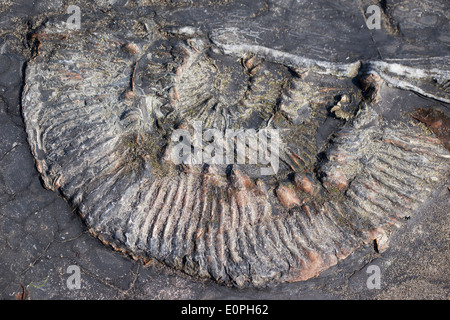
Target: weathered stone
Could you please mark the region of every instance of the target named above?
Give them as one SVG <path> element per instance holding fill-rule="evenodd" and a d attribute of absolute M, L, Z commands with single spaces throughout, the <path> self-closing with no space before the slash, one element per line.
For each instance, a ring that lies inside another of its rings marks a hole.
<path fill-rule="evenodd" d="M 57 21 L 51 20 L 33 36 L 39 50 L 27 66 L 23 102 L 23 111 L 30 145 L 45 186 L 61 193 L 80 213 L 91 232 L 103 242 L 144 261 L 155 259 L 191 275 L 241 286 L 303 280 L 316 276 L 365 244 L 376 241 L 383 250 L 400 218 L 414 213 L 448 171 L 448 151 L 418 127 L 407 123 L 394 124 L 382 121 L 384 114 L 374 106 L 382 97 L 381 81 L 397 87 L 414 91 L 445 102 L 448 98 L 447 92 L 422 85 L 436 76 L 440 79 L 448 74 L 443 63 L 441 69 L 415 69 L 370 55 L 362 62 L 354 57 L 374 45 L 368 31 L 361 31 L 353 40 L 364 39 L 355 47 L 350 61 L 341 55 L 346 44 L 331 40 L 341 50 L 332 57 L 326 56 L 322 44 L 304 43 L 304 48 L 292 44 L 294 34 L 277 28 L 274 37 L 262 29 L 257 37 L 250 30 L 261 28 L 265 20 L 257 16 L 250 22 L 235 18 L 239 7 L 229 4 L 229 25 L 216 26 L 225 13 L 220 12 L 207 17 L 203 29 L 190 26 L 176 28 L 167 25 L 142 32 L 141 19 L 156 23 L 147 17 L 123 13 L 111 29 L 109 17 L 84 17 L 82 31 L 68 31 Z M 172 131 L 182 126 L 191 130 L 194 120 L 201 120 L 206 128 L 232 129 L 251 128 L 258 129 L 270 128 L 282 131 L 279 156 L 282 163 L 276 177 L 259 177 L 257 165 L 233 165 L 233 169 L 218 165 L 205 171 L 203 165 L 177 166 L 165 158 Z M 317 143 L 315 139 L 328 115 L 327 107 L 334 97 L 356 89 L 349 82 L 357 76 L 368 101 L 352 106 L 355 116 L 333 130 L 334 137 Z M 265 19 L 284 19 L 293 8 L 286 8 L 283 2 L 272 2 L 277 9 L 263 14 Z M 291 175 L 306 173 L 319 183 L 315 189 L 305 180 L 290 189 Z M 333 34 L 347 30 L 359 30 L 360 23 L 346 19 Z M 317 16 L 302 16 L 300 20 L 288 19 L 292 26 L 321 18 Z M 185 15 L 180 11 L 164 16 L 178 24 Z M 299 9 L 305 9 L 306 3 L 298 3 Z M 206 15 L 199 10 L 199 21 Z M 294 70 L 308 70 L 301 75 Z M 324 160 L 318 156 L 324 149 Z"/>

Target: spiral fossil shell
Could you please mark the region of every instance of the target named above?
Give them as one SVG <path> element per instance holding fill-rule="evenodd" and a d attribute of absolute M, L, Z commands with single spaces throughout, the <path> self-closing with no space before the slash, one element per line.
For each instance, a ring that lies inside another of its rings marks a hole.
<path fill-rule="evenodd" d="M 93 234 L 114 247 L 146 261 L 155 259 L 191 275 L 241 286 L 305 280 L 318 275 L 362 246 L 377 241 L 378 249 L 383 250 L 388 244 L 389 237 L 405 216 L 411 215 L 430 194 L 434 183 L 441 181 L 448 169 L 449 153 L 433 135 L 424 133 L 419 127 L 403 124 L 394 128 L 386 124 L 370 103 L 350 104 L 351 89 L 346 81 L 334 76 L 295 67 L 285 59 L 281 61 L 245 46 L 234 55 L 230 43 L 221 42 L 227 35 L 221 31 L 211 38 L 194 34 L 156 33 L 143 37 L 132 32 L 135 21 L 129 21 L 129 34 L 112 29 L 101 37 L 96 22 L 86 20 L 84 30 L 70 31 L 51 22 L 35 36 L 40 39 L 39 54 L 28 63 L 23 98 L 23 111 L 30 145 L 46 188 L 59 191 L 72 205 L 76 206 Z M 257 165 L 175 165 L 166 156 L 172 131 L 181 127 L 192 129 L 193 120 L 201 120 L 205 128 L 275 128 L 280 130 L 280 167 L 277 175 L 260 177 Z M 349 117 L 343 125 L 337 127 L 330 141 L 318 138 L 317 132 L 329 114 L 327 107 L 336 95 L 345 95 Z"/>

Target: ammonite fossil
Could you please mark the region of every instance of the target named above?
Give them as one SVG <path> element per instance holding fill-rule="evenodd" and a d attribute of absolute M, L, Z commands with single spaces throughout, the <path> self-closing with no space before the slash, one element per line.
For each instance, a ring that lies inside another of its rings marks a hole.
<path fill-rule="evenodd" d="M 345 63 L 309 59 L 255 42 L 248 30 L 215 27 L 208 33 L 191 26 L 181 27 L 155 26 L 150 18 L 127 17 L 122 21 L 84 17 L 81 30 L 68 30 L 62 21 L 50 20 L 33 34 L 34 56 L 27 65 L 23 101 L 23 112 L 30 145 L 45 186 L 62 194 L 79 212 L 94 235 L 113 247 L 145 261 L 153 259 L 191 275 L 237 286 L 261 286 L 270 283 L 305 280 L 318 275 L 362 246 L 376 244 L 378 250 L 386 249 L 391 234 L 406 216 L 412 215 L 429 196 L 435 184 L 443 180 L 448 172 L 450 155 L 438 137 L 414 120 L 389 122 L 377 106 L 382 86 L 387 84 L 419 90 L 421 94 L 448 102 L 447 92 L 419 89 L 415 82 L 421 76 L 443 82 L 449 72 L 430 69 L 419 74 L 398 62 L 356 60 Z M 261 175 L 260 169 L 269 165 L 247 161 L 218 164 L 176 164 L 170 156 L 173 131 L 182 129 L 193 133 L 195 121 L 201 121 L 204 130 L 277 130 L 279 138 L 277 157 L 279 165 L 272 175 Z M 351 79 L 359 79 L 359 86 L 352 83 Z"/>

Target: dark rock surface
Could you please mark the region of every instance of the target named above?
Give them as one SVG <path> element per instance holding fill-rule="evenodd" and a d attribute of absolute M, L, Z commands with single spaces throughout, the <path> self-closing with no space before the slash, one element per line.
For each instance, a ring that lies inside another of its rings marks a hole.
<path fill-rule="evenodd" d="M 64 9 L 70 4 L 63 1 L 38 1 L 34 4 L 23 2 L 5 2 L 1 9 L 0 76 L 1 103 L 0 116 L 0 164 L 1 268 L 0 287 L 3 298 L 7 299 L 26 290 L 31 299 L 55 299 L 60 298 L 93 299 L 139 298 L 174 299 L 259 298 L 271 299 L 324 298 L 433 298 L 448 299 L 448 255 L 448 190 L 444 181 L 437 186 L 431 198 L 421 208 L 420 213 L 407 220 L 390 241 L 390 248 L 381 255 L 368 246 L 311 280 L 292 284 L 273 285 L 265 289 L 235 289 L 193 279 L 155 263 L 144 265 L 110 249 L 91 237 L 78 217 L 58 195 L 43 188 L 26 140 L 20 102 L 26 61 L 33 58 L 30 48 L 32 30 L 49 18 L 65 20 Z M 161 6 L 137 9 L 132 2 L 118 1 L 93 3 L 78 3 L 84 15 L 111 15 L 112 24 L 120 24 L 113 18 L 138 10 L 166 26 L 173 25 L 177 33 L 180 25 L 188 25 L 205 34 L 211 34 L 211 39 L 221 46 L 220 35 L 211 31 L 222 28 L 226 33 L 232 28 L 249 32 L 236 35 L 236 43 L 270 47 L 283 52 L 283 63 L 306 63 L 303 58 L 330 62 L 339 74 L 347 69 L 340 66 L 360 60 L 368 62 L 368 67 L 385 74 L 391 86 L 411 91 L 385 87 L 381 93 L 383 99 L 376 107 L 389 117 L 395 118 L 419 108 L 434 106 L 448 113 L 448 47 L 448 4 L 444 1 L 420 3 L 415 1 L 383 2 L 384 22 L 382 30 L 368 31 L 361 12 L 370 4 L 363 1 L 357 6 L 347 1 L 330 4 L 325 2 L 239 1 L 209 5 L 181 1 L 168 3 L 170 10 Z M 428 72 L 419 79 L 413 74 L 406 74 L 369 61 L 395 61 Z M 82 286 L 81 290 L 69 290 L 66 285 L 68 265 L 77 265 L 81 267 Z M 366 267 L 376 264 L 382 269 L 381 289 L 368 290 Z"/>

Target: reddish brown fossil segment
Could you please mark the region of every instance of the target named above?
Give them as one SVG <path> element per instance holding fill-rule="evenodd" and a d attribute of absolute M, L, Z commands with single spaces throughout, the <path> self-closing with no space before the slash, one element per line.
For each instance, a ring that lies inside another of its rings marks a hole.
<path fill-rule="evenodd" d="M 140 49 L 139 48 L 136 44 L 132 43 L 128 43 L 124 45 L 124 49 L 132 55 L 135 55 L 140 53 Z"/>
<path fill-rule="evenodd" d="M 442 111 L 434 109 L 435 108 L 426 109 L 418 108 L 412 115 L 413 118 L 424 123 L 429 127 L 431 131 L 435 133 L 436 135 L 442 142 L 447 149 L 450 150 L 450 117 L 446 116 Z"/>
<path fill-rule="evenodd" d="M 301 191 L 305 192 L 312 196 L 316 195 L 318 191 L 318 186 L 314 185 L 314 183 L 305 175 L 301 175 L 296 173 L 294 177 L 296 188 Z"/>
<path fill-rule="evenodd" d="M 296 194 L 289 188 L 281 185 L 277 187 L 276 192 L 278 198 L 282 205 L 287 208 L 293 208 L 291 207 L 296 206 L 300 205 L 300 201 Z"/>

